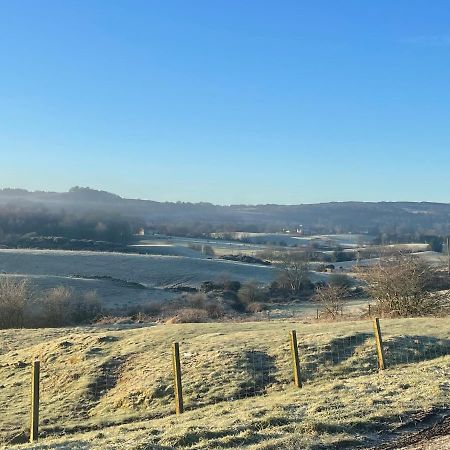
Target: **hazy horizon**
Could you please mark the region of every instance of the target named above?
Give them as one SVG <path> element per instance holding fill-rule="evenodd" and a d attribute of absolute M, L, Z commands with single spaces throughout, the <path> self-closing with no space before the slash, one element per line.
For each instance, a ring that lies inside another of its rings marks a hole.
<path fill-rule="evenodd" d="M 162 203 L 166 202 L 171 203 L 194 203 L 192 204 L 208 203 L 214 206 L 233 206 L 237 205 L 256 206 L 274 205 L 281 206 L 299 206 L 323 204 L 336 203 L 420 203 L 443 204 L 448 205 L 450 202 L 417 201 L 411 200 L 377 200 L 371 201 L 347 199 L 330 201 L 316 202 L 292 203 L 214 203 L 201 200 L 197 201 L 192 201 L 180 199 L 176 200 L 161 200 L 151 197 L 137 197 L 127 196 L 117 192 L 108 191 L 100 188 L 89 186 L 79 186 L 77 185 L 65 190 L 60 191 L 45 189 L 30 190 L 19 186 L 14 187 L 8 186 L 0 186 L 0 192 L 6 190 L 24 190 L 30 193 L 65 194 L 76 188 L 87 189 L 93 191 L 103 192 L 115 195 L 125 200 L 131 200 L 152 201 Z"/>
<path fill-rule="evenodd" d="M 74 185 L 91 186 L 129 198 L 146 198 L 158 201 L 209 202 L 215 204 L 305 204 L 338 201 L 414 201 L 449 202 L 450 182 L 446 169 L 450 167 L 449 90 L 450 9 L 446 3 L 380 1 L 375 3 L 317 1 L 313 2 L 218 2 L 94 1 L 60 2 L 53 0 L 10 2 L 0 0 L 0 98 L 0 156 L 2 185 L 37 190 L 66 191 Z"/>

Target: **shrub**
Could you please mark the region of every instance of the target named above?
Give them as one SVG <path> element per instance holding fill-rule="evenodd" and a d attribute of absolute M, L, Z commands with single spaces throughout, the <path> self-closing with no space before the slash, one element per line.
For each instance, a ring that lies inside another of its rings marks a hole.
<path fill-rule="evenodd" d="M 26 311 L 30 298 L 30 293 L 28 280 L 15 280 L 11 278 L 3 277 L 0 280 L 0 328 L 19 328 L 25 326 L 25 317 Z"/>
<path fill-rule="evenodd" d="M 42 301 L 42 317 L 44 326 L 55 327 L 67 325 L 71 323 L 71 305 L 74 295 L 73 290 L 63 286 L 59 286 L 49 290 Z"/>
<path fill-rule="evenodd" d="M 344 304 L 345 298 L 348 294 L 348 290 L 344 287 L 330 284 L 329 285 L 319 286 L 316 289 L 314 297 L 314 301 L 318 302 L 321 306 L 323 315 L 328 318 L 335 319 L 341 312 Z"/>
<path fill-rule="evenodd" d="M 202 282 L 200 286 L 200 290 L 204 292 L 210 292 L 216 290 L 220 288 L 221 287 L 211 281 L 204 281 L 206 282 Z"/>
<path fill-rule="evenodd" d="M 211 319 L 218 319 L 224 316 L 224 309 L 218 302 L 214 301 L 209 303 L 205 306 L 205 309 L 208 315 Z"/>
<path fill-rule="evenodd" d="M 238 292 L 241 287 L 241 283 L 238 281 L 237 281 L 228 280 L 223 283 L 223 289 L 227 291 L 229 291 Z"/>
<path fill-rule="evenodd" d="M 172 320 L 173 323 L 196 323 L 205 322 L 208 318 L 208 312 L 202 309 L 190 308 L 182 308 L 178 313 Z"/>
<path fill-rule="evenodd" d="M 206 295 L 202 293 L 197 293 L 195 294 L 187 294 L 185 297 L 186 301 L 189 306 L 190 307 L 196 309 L 204 309 L 205 307 L 205 303 L 207 299 Z"/>
<path fill-rule="evenodd" d="M 321 263 L 322 264 L 318 264 L 315 269 L 316 272 L 326 272 L 326 268 L 325 264 Z"/>
<path fill-rule="evenodd" d="M 238 297 L 242 304 L 247 305 L 251 303 L 260 302 L 264 300 L 265 296 L 264 292 L 259 286 L 252 282 L 249 282 L 242 285 L 238 292 Z"/>
<path fill-rule="evenodd" d="M 409 317 L 438 314 L 448 308 L 448 297 L 441 293 L 432 291 L 436 285 L 436 270 L 412 255 L 399 255 L 393 258 L 381 259 L 377 265 L 367 268 L 360 268 L 360 275 L 367 283 L 367 290 L 370 296 L 377 301 L 377 309 L 381 315 L 396 317 Z"/>
<path fill-rule="evenodd" d="M 84 295 L 75 297 L 75 301 L 72 302 L 71 307 L 71 322 L 76 324 L 81 323 L 85 323 L 95 319 L 100 315 L 102 309 L 100 301 L 95 291 L 88 291 Z"/>
<path fill-rule="evenodd" d="M 252 313 L 259 313 L 265 310 L 266 308 L 264 304 L 256 302 L 255 302 L 248 304 L 246 308 L 247 312 Z"/>
<path fill-rule="evenodd" d="M 279 289 L 289 293 L 296 294 L 310 286 L 310 282 L 308 274 L 309 269 L 307 263 L 301 260 L 296 259 L 290 255 L 284 255 L 283 258 L 280 272 L 276 281 Z"/>
<path fill-rule="evenodd" d="M 87 322 L 93 320 L 99 316 L 101 312 L 101 304 L 95 292 L 91 291 L 81 295 L 77 294 L 73 289 L 62 286 L 58 286 L 49 290 L 41 303 L 42 309 L 42 325 L 52 327 L 62 326 Z"/>
<path fill-rule="evenodd" d="M 161 315 L 163 309 L 161 304 L 155 302 L 151 302 L 144 305 L 143 305 L 142 309 L 142 313 L 149 316 L 154 317 Z"/>
<path fill-rule="evenodd" d="M 344 274 L 331 274 L 329 278 L 329 283 L 330 285 L 344 288 L 350 288 L 352 285 L 352 281 L 350 277 Z"/>

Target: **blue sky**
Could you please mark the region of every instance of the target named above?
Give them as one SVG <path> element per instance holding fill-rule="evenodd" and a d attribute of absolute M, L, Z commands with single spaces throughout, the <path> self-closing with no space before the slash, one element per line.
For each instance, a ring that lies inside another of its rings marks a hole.
<path fill-rule="evenodd" d="M 351 200 L 377 201 L 381 200 L 450 201 L 450 3 L 446 1 L 331 1 L 208 0 L 204 1 L 64 0 L 0 0 L 0 186 L 62 191 L 78 185 L 107 190 L 125 196 L 167 201 L 210 201 L 216 203 L 304 203 Z"/>

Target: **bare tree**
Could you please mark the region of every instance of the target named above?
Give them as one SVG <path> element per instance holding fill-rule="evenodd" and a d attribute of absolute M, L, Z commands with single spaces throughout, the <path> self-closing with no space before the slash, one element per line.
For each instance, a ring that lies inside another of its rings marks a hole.
<path fill-rule="evenodd" d="M 345 301 L 345 299 L 348 294 L 348 288 L 334 284 L 330 284 L 326 285 L 317 287 L 313 300 L 321 305 L 323 315 L 328 318 L 336 319 L 341 312 Z"/>
<path fill-rule="evenodd" d="M 437 274 L 435 269 L 425 263 L 415 256 L 400 254 L 394 257 L 380 259 L 378 264 L 371 267 L 359 268 L 360 276 L 366 281 L 368 294 L 376 300 L 379 314 L 394 317 L 410 317 L 437 314 L 448 306 L 448 297 L 438 291 L 433 291 L 436 285 Z"/>
<path fill-rule="evenodd" d="M 309 268 L 307 262 L 302 259 L 293 257 L 289 254 L 285 254 L 281 263 L 281 269 L 277 281 L 280 288 L 295 294 L 299 293 L 302 289 L 310 283 L 308 275 Z"/>

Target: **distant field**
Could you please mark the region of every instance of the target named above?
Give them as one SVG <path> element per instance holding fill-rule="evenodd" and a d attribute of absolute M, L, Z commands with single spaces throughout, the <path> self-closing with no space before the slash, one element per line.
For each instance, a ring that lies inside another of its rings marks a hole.
<path fill-rule="evenodd" d="M 246 264 L 229 261 L 182 257 L 79 251 L 39 250 L 4 250 L 0 251 L 0 273 L 31 278 L 39 290 L 61 284 L 87 290 L 96 289 L 102 300 L 107 304 L 112 305 L 137 302 L 145 300 L 160 300 L 174 295 L 166 289 L 174 288 L 181 285 L 197 287 L 204 281 L 210 280 L 216 281 L 225 275 L 233 280 L 244 281 L 254 280 L 261 283 L 269 283 L 276 277 L 276 270 L 272 267 Z M 147 289 L 138 289 L 123 286 L 119 283 L 108 280 L 93 280 L 89 277 L 106 276 L 121 280 L 143 284 Z"/>
<path fill-rule="evenodd" d="M 136 329 L 115 326 L 56 329 L 0 331 L 0 406 L 2 413 L 0 439 L 4 441 L 27 426 L 29 402 L 30 362 L 36 356 L 41 360 L 41 440 L 39 444 L 19 446 L 24 449 L 149 449 L 154 448 L 179 449 L 241 448 L 250 450 L 299 449 L 312 450 L 332 448 L 351 449 L 378 444 L 400 430 L 414 430 L 427 415 L 433 416 L 450 408 L 450 341 L 448 321 L 444 318 L 382 320 L 388 369 L 378 373 L 371 321 L 309 324 L 291 321 L 170 325 L 159 325 Z M 177 418 L 174 414 L 171 356 L 171 344 L 176 339 L 180 344 L 186 412 Z M 300 351 L 302 390 L 293 386 L 288 334 L 291 329 L 297 329 Z"/>
<path fill-rule="evenodd" d="M 197 259 L 185 257 L 144 255 L 80 251 L 36 250 L 0 250 L 0 272 L 22 274 L 63 276 L 84 275 L 108 275 L 118 279 L 142 283 L 149 287 L 168 288 L 183 285 L 196 286 L 206 280 L 214 280 L 225 274 L 229 274 L 230 278 L 242 281 L 252 279 L 262 282 L 269 282 L 273 279 L 274 271 L 272 267 L 246 264 L 236 262 L 220 260 Z"/>
<path fill-rule="evenodd" d="M 284 245 L 290 247 L 296 246 L 305 247 L 315 243 L 324 246 L 340 246 L 344 248 L 351 248 L 359 246 L 363 244 L 369 244 L 375 239 L 371 236 L 362 234 L 343 234 L 325 235 L 303 236 L 295 234 L 285 233 L 257 233 L 238 232 L 230 234 L 237 240 L 244 240 L 252 244 L 277 245 Z M 220 236 L 220 232 L 216 234 Z"/>
<path fill-rule="evenodd" d="M 236 241 L 232 241 L 220 239 L 212 239 L 190 238 L 170 236 L 150 236 L 141 239 L 132 246 L 149 254 L 185 256 L 204 258 L 208 256 L 201 252 L 202 247 L 211 247 L 217 256 L 228 254 L 244 254 L 253 255 L 262 250 L 267 249 L 266 245 L 247 243 Z M 193 250 L 193 246 L 200 248 L 200 250 Z"/>
<path fill-rule="evenodd" d="M 418 252 L 413 250 L 411 254 L 417 257 L 422 260 L 426 263 L 438 267 L 443 267 L 447 263 L 448 259 L 447 255 L 431 251 L 420 251 Z M 338 268 L 342 268 L 346 270 L 350 270 L 358 264 L 363 265 L 369 266 L 378 263 L 380 260 L 380 258 L 376 257 L 374 258 L 366 259 L 362 259 L 358 261 L 355 260 L 338 262 L 334 263 Z"/>

